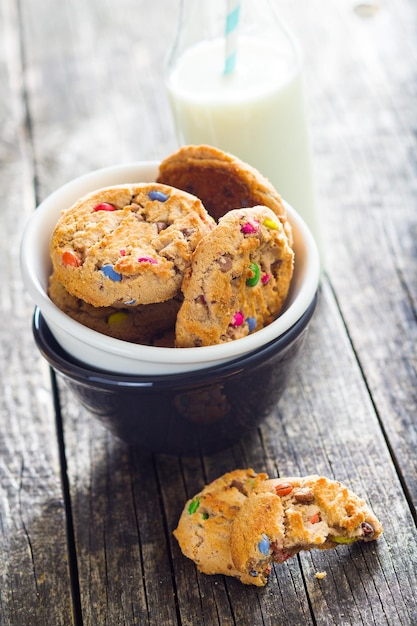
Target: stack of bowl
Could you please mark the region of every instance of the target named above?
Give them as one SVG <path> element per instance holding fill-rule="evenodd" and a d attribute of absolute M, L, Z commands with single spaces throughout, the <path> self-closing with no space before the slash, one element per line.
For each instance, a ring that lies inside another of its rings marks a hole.
<path fill-rule="evenodd" d="M 97 170 L 71 181 L 50 195 L 37 209 L 27 223 L 21 243 L 20 260 L 24 283 L 36 306 L 33 322 L 34 337 L 40 351 L 52 367 L 73 391 L 78 400 L 128 444 L 164 453 L 190 455 L 213 452 L 228 447 L 259 425 L 272 411 L 284 390 L 299 353 L 316 304 L 320 273 L 319 255 L 313 237 L 304 221 L 290 206 L 286 206 L 294 237 L 295 266 L 291 287 L 284 309 L 276 320 L 266 327 L 243 338 L 219 345 L 190 348 L 169 348 L 139 345 L 106 336 L 82 325 L 61 311 L 50 299 L 47 292 L 50 273 L 49 240 L 62 210 L 70 206 L 83 195 L 99 188 L 118 184 L 155 181 L 158 171 L 158 162 L 139 162 Z"/>

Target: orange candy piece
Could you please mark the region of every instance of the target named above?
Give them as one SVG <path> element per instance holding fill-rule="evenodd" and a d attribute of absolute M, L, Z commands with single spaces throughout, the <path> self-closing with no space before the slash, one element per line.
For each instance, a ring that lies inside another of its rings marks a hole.
<path fill-rule="evenodd" d="M 283 497 L 289 494 L 293 490 L 293 486 L 289 483 L 282 482 L 275 486 L 275 491 L 278 496 Z"/>
<path fill-rule="evenodd" d="M 70 251 L 63 251 L 61 259 L 62 259 L 62 263 L 66 266 L 78 267 L 81 266 L 81 261 L 77 255 L 74 252 Z"/>

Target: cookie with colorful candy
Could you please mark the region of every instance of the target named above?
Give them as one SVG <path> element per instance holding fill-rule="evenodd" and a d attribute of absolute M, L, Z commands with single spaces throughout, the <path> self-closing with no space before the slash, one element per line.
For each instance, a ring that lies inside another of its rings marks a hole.
<path fill-rule="evenodd" d="M 278 315 L 286 299 L 293 274 L 294 254 L 284 230 L 283 224 L 269 208 L 261 206 L 251 208 L 230 210 L 219 221 L 215 228 L 202 239 L 193 254 L 190 267 L 183 280 L 182 289 L 184 300 L 178 313 L 176 325 L 176 346 L 181 347 L 209 346 L 233 340 L 247 335 L 264 327 Z"/>
<path fill-rule="evenodd" d="M 243 583 L 264 586 L 267 582 L 274 563 L 282 563 L 302 550 L 329 549 L 359 541 L 369 542 L 377 539 L 382 532 L 382 526 L 365 501 L 339 482 L 318 475 L 269 479 L 266 474 L 257 474 L 252 469 L 229 472 L 211 483 L 186 503 L 174 534 L 184 555 L 193 560 L 201 572 L 208 574 L 221 574 L 236 577 Z"/>
<path fill-rule="evenodd" d="M 106 306 L 121 307 L 141 305 L 165 301 L 178 295 L 184 274 L 190 263 L 192 253 L 200 239 L 214 227 L 214 222 L 198 198 L 180 190 L 156 183 L 142 183 L 134 185 L 122 185 L 100 189 L 85 196 L 63 212 L 52 234 L 50 245 L 50 253 L 57 280 L 74 296 L 96 307 Z"/>
<path fill-rule="evenodd" d="M 221 476 L 204 487 L 201 492 L 189 499 L 185 505 L 184 509 L 174 533 L 184 555 L 195 562 L 200 571 L 207 574 L 225 574 L 237 577 L 247 584 L 253 583 L 253 577 L 237 570 L 232 559 L 230 543 L 230 534 L 233 521 L 242 506 L 256 487 L 268 478 L 266 473 L 256 473 L 253 469 L 233 470 Z"/>
<path fill-rule="evenodd" d="M 175 329 L 176 317 L 182 301 L 181 295 L 159 303 L 154 303 L 146 305 L 119 307 L 95 307 L 81 299 L 71 295 L 57 279 L 54 272 L 49 281 L 48 294 L 54 304 L 70 317 L 81 324 L 98 332 L 121 340 L 148 345 L 157 345 L 167 347 L 173 347 L 175 342 Z"/>
<path fill-rule="evenodd" d="M 226 212 L 238 208 L 245 208 L 261 205 L 267 206 L 274 212 L 283 225 L 291 246 L 292 244 L 292 233 L 285 206 L 279 194 L 272 184 L 255 168 L 231 154 L 209 145 L 186 145 L 170 155 L 161 162 L 157 181 L 186 191 L 200 198 L 208 212 L 218 221 Z"/>
<path fill-rule="evenodd" d="M 255 585 L 265 585 L 273 562 L 281 563 L 292 557 L 300 551 L 316 549 L 324 550 L 334 548 L 341 544 L 349 544 L 359 541 L 367 542 L 378 538 L 382 531 L 381 524 L 363 500 L 340 482 L 316 475 L 301 477 L 289 477 L 267 480 L 263 482 L 249 500 L 243 504 L 231 530 L 230 541 L 232 558 L 236 568 L 252 577 Z"/>

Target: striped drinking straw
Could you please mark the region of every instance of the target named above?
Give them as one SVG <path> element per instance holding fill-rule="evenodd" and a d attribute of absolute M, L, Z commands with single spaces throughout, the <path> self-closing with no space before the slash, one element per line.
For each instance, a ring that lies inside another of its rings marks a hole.
<path fill-rule="evenodd" d="M 227 12 L 225 34 L 226 46 L 226 50 L 224 72 L 227 75 L 234 71 L 236 63 L 237 51 L 237 41 L 240 7 L 240 0 L 228 0 L 227 7 Z"/>

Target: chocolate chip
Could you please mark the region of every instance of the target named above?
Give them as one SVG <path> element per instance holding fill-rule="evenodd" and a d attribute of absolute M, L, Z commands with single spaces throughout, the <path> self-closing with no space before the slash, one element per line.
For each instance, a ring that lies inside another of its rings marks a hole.
<path fill-rule="evenodd" d="M 195 231 L 195 229 L 193 228 L 187 228 L 182 230 L 182 234 L 183 234 L 185 238 L 190 238 Z"/>
<path fill-rule="evenodd" d="M 167 223 L 165 222 L 157 222 L 156 224 L 157 228 L 157 232 L 159 233 L 167 228 Z"/>
<path fill-rule="evenodd" d="M 374 530 L 373 526 L 369 523 L 364 521 L 361 525 L 362 530 L 362 534 L 365 539 L 372 539 L 372 538 L 374 534 Z"/>
<path fill-rule="evenodd" d="M 235 479 L 230 483 L 230 487 L 234 487 L 239 491 L 242 493 L 246 493 L 244 491 L 244 486 L 243 482 Z"/>
<path fill-rule="evenodd" d="M 294 492 L 293 496 L 297 501 L 298 502 L 305 504 L 311 504 L 314 500 L 315 498 L 313 492 L 310 490 L 300 490 L 296 492 Z"/>
<path fill-rule="evenodd" d="M 224 254 L 217 259 L 217 263 L 219 264 L 220 268 L 220 270 L 224 273 L 230 270 L 232 266 L 232 258 L 230 254 Z"/>
<path fill-rule="evenodd" d="M 274 276 L 276 276 L 279 272 L 282 261 L 281 259 L 278 259 L 272 263 L 271 266 L 271 271 Z"/>

